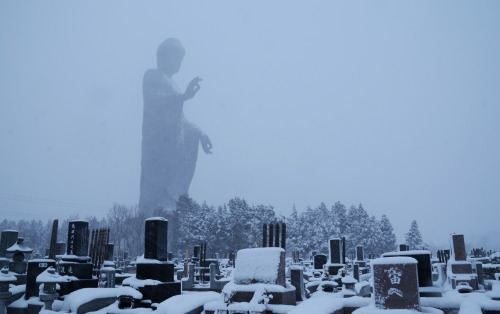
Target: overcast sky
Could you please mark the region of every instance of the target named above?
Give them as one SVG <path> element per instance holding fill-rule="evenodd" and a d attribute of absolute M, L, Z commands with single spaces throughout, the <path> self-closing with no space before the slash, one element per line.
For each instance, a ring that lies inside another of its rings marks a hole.
<path fill-rule="evenodd" d="M 187 1 L 1 1 L 0 10 L 0 217 L 11 219 L 64 219 L 74 214 L 104 216 L 114 202 L 131 206 L 138 203 L 142 120 L 142 78 L 146 69 L 155 67 L 156 46 L 169 36 L 180 39 L 186 50 L 183 66 L 174 78 L 183 90 L 194 75 L 203 77 L 201 91 L 185 105 L 185 115 L 203 129 L 214 143 L 213 156 L 200 153 L 189 195 L 199 202 L 219 205 L 238 195 L 252 204 L 273 205 L 277 212 L 288 216 L 294 203 L 300 212 L 323 201 L 330 207 L 338 200 L 348 206 L 361 203 L 372 216 L 388 215 L 401 243 L 414 218 L 418 221 L 424 240 L 432 244 L 447 244 L 449 233 L 465 233 L 466 239 L 493 249 L 500 249 L 500 39 L 500 1 Z"/>

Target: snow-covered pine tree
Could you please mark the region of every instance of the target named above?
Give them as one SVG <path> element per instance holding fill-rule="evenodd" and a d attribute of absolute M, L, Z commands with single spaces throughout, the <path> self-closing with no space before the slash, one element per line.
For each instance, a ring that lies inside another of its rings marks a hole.
<path fill-rule="evenodd" d="M 394 251 L 396 247 L 396 237 L 394 233 L 393 228 L 387 216 L 385 214 L 381 216 L 380 225 L 380 235 L 382 240 L 380 246 L 381 253 L 390 252 Z"/>
<path fill-rule="evenodd" d="M 409 230 L 405 235 L 405 239 L 406 243 L 410 246 L 410 250 L 418 250 L 423 248 L 423 241 L 422 236 L 419 230 L 418 225 L 416 220 L 412 220 L 411 226 Z"/>

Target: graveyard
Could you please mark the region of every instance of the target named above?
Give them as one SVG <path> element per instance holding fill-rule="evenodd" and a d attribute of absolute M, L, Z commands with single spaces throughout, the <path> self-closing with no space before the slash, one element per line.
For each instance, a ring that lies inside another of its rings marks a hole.
<path fill-rule="evenodd" d="M 175 256 L 170 252 L 168 235 L 169 221 L 163 217 L 152 217 L 144 220 L 144 250 L 141 256 L 115 256 L 113 244 L 109 243 L 110 229 L 89 229 L 89 222 L 82 220 L 69 221 L 67 242 L 57 240 L 58 220 L 54 221 L 49 247 L 44 258 L 33 258 L 31 249 L 16 230 L 2 230 L 0 246 L 0 313 L 26 314 L 31 313 L 200 313 L 210 314 L 225 313 L 323 313 L 327 314 L 372 313 L 500 313 L 500 266 L 499 253 L 476 248 L 465 248 L 465 234 L 451 234 L 449 240 L 450 246 L 434 252 L 427 250 L 411 250 L 408 244 L 399 244 L 398 249 L 378 255 L 366 253 L 362 244 L 348 249 L 346 237 L 331 237 L 326 244 L 328 251 L 312 251 L 307 257 L 294 249 L 287 248 L 287 231 L 285 223 L 262 224 L 260 247 L 245 248 L 224 256 L 216 252 L 207 252 L 207 242 L 186 249 L 186 256 Z"/>

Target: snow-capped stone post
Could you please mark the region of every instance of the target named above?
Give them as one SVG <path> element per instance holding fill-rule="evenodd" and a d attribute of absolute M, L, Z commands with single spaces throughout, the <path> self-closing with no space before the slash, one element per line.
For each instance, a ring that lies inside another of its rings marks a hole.
<path fill-rule="evenodd" d="M 303 268 L 299 266 L 294 265 L 290 267 L 290 283 L 295 287 L 296 291 L 295 295 L 296 297 L 296 301 L 303 301 L 306 299 L 305 294 L 305 286 L 303 276 Z"/>
<path fill-rule="evenodd" d="M 376 307 L 382 309 L 406 309 L 420 311 L 420 300 L 418 286 L 417 261 L 414 258 L 408 257 L 393 257 L 389 258 L 379 258 L 372 261 L 374 288 L 374 298 Z"/>

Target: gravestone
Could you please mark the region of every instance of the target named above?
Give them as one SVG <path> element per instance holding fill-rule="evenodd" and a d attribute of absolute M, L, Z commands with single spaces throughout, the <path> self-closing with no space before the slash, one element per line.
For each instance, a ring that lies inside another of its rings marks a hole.
<path fill-rule="evenodd" d="M 167 241 L 168 239 L 168 220 L 164 218 L 158 217 L 154 217 L 145 220 L 145 249 L 144 258 L 149 259 L 155 259 L 161 261 L 167 261 L 168 257 Z"/>
<path fill-rule="evenodd" d="M 358 245 L 357 247 L 356 245 L 356 260 L 359 261 L 364 261 L 364 249 L 362 245 Z"/>
<path fill-rule="evenodd" d="M 342 258 L 342 242 L 340 238 L 334 238 L 329 240 L 329 241 L 330 263 L 335 264 L 343 264 L 344 262 Z"/>
<path fill-rule="evenodd" d="M 18 232 L 14 230 L 5 230 L 1 232 L 0 247 L 0 258 L 5 257 L 6 257 L 6 249 L 12 246 L 17 242 L 18 236 Z"/>
<path fill-rule="evenodd" d="M 290 269 L 290 280 L 291 284 L 295 287 L 296 291 L 295 292 L 296 297 L 296 301 L 304 301 L 306 300 L 305 293 L 305 287 L 302 267 L 298 266 L 292 266 Z"/>
<path fill-rule="evenodd" d="M 417 262 L 418 279 L 419 283 L 419 287 L 433 287 L 432 272 L 431 253 L 426 250 L 415 250 L 413 251 L 409 251 L 391 252 L 385 253 L 381 256 L 384 258 L 395 257 L 409 257 L 414 258 Z"/>
<path fill-rule="evenodd" d="M 452 235 L 453 249 L 453 253 L 455 257 L 455 261 L 465 261 L 467 260 L 467 256 L 465 248 L 464 235 L 462 234 L 454 234 Z"/>
<path fill-rule="evenodd" d="M 39 285 L 36 281 L 37 276 L 43 272 L 49 267 L 55 267 L 55 260 L 49 259 L 36 259 L 28 261 L 27 272 L 27 277 L 25 297 L 26 300 L 33 296 L 39 296 Z"/>
<path fill-rule="evenodd" d="M 68 222 L 68 240 L 66 250 L 67 255 L 61 255 L 61 260 L 57 265 L 57 272 L 62 276 L 66 275 L 78 278 L 69 282 L 65 282 L 61 284 L 61 294 L 65 295 L 77 290 L 84 288 L 96 288 L 98 285 L 98 279 L 92 276 L 93 265 L 91 259 L 88 255 L 89 235 L 88 221 L 76 220 Z"/>
<path fill-rule="evenodd" d="M 337 275 L 339 269 L 344 268 L 345 266 L 343 262 L 342 249 L 342 239 L 338 238 L 333 238 L 329 240 L 329 248 L 330 262 L 327 264 L 328 270 L 329 275 L 333 275 L 333 276 Z"/>
<path fill-rule="evenodd" d="M 394 257 L 392 258 L 380 258 L 372 261 L 374 286 L 373 290 L 374 294 L 375 306 L 380 309 L 404 309 L 420 311 L 420 300 L 418 286 L 417 261 L 413 258 L 407 257 Z"/>
<path fill-rule="evenodd" d="M 399 251 L 409 251 L 410 249 L 408 244 L 400 244 L 399 247 Z"/>
<path fill-rule="evenodd" d="M 158 284 L 145 284 L 137 290 L 143 294 L 143 299 L 151 300 L 154 303 L 159 303 L 173 296 L 181 293 L 181 282 L 174 279 L 175 271 L 173 262 L 168 261 L 167 240 L 168 242 L 168 220 L 162 217 L 154 217 L 145 220 L 145 251 L 144 258 L 138 258 L 136 264 L 136 279 L 141 280 L 148 280 L 150 279 L 160 281 Z"/>
<path fill-rule="evenodd" d="M 114 254 L 114 244 L 112 243 L 108 243 L 107 248 L 107 256 L 106 260 L 111 261 L 113 260 Z"/>
<path fill-rule="evenodd" d="M 358 282 L 360 282 L 359 269 L 359 264 L 354 264 L 353 267 L 353 275 L 354 279 Z"/>
<path fill-rule="evenodd" d="M 323 269 L 323 267 L 327 262 L 327 256 L 323 254 L 316 254 L 313 259 L 314 261 L 314 269 Z"/>

